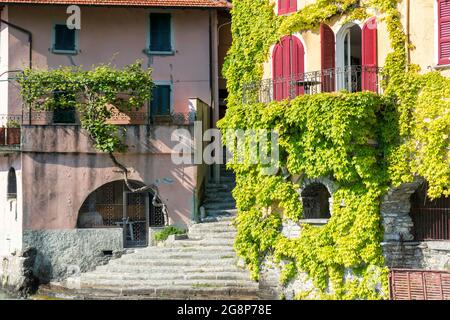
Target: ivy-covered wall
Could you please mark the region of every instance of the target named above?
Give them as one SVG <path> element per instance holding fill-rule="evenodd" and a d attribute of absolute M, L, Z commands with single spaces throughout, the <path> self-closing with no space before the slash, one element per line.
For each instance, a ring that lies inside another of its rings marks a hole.
<path fill-rule="evenodd" d="M 247 164 L 229 164 L 237 175 L 237 186 L 233 193 L 238 206 L 236 250 L 245 261 L 256 280 L 259 276 L 261 263 L 269 258 L 277 262 L 284 261 L 281 282 L 286 285 L 300 273 L 306 274 L 314 288 L 298 294 L 296 298 L 376 299 L 387 298 L 387 272 L 381 246 L 383 235 L 380 210 L 381 199 L 390 187 L 413 181 L 418 176 L 425 178 L 430 184 L 429 197 L 450 196 L 450 112 L 450 81 L 437 72 L 420 73 L 418 67 L 407 63 L 407 40 L 398 7 L 399 0 L 369 0 L 362 4 L 357 0 L 319 0 L 288 16 L 277 16 L 268 0 L 241 0 L 235 2 L 232 11 L 232 24 L 233 42 L 224 69 L 224 74 L 228 81 L 229 94 L 227 115 L 218 125 L 223 129 L 271 129 L 278 132 L 280 147 L 280 166 L 286 168 L 290 175 L 263 175 L 263 165 Z M 356 93 L 339 92 L 300 96 L 291 101 L 274 102 L 267 104 L 242 104 L 242 87 L 244 83 L 260 80 L 263 76 L 263 64 L 268 60 L 270 48 L 284 35 L 318 28 L 321 24 L 344 14 L 350 20 L 356 19 L 363 20 L 376 9 L 388 28 L 390 51 L 384 64 L 384 94 L 380 96 L 368 92 Z M 302 216 L 302 204 L 297 191 L 303 180 L 326 177 L 336 182 L 339 187 L 333 195 L 333 215 L 325 226 L 319 227 L 304 225 L 299 238 L 289 239 L 281 233 L 283 220 L 298 221 Z"/>

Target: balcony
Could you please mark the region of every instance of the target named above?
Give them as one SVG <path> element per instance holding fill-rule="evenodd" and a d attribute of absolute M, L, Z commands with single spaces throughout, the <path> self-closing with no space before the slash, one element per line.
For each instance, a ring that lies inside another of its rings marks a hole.
<path fill-rule="evenodd" d="M 20 126 L 21 122 L 21 115 L 0 115 L 0 153 L 8 153 L 18 151 L 20 150 L 21 140 L 21 130 Z"/>
<path fill-rule="evenodd" d="M 349 66 L 349 67 L 329 69 L 299 74 L 284 78 L 266 79 L 258 82 L 248 83 L 243 86 L 243 101 L 245 104 L 252 103 L 268 103 L 274 101 L 290 100 L 300 95 L 307 94 L 329 93 L 331 92 L 346 91 L 351 93 L 365 91 L 371 91 L 381 95 L 382 91 L 381 82 L 383 81 L 381 71 L 382 69 L 377 67 L 355 66 Z"/>

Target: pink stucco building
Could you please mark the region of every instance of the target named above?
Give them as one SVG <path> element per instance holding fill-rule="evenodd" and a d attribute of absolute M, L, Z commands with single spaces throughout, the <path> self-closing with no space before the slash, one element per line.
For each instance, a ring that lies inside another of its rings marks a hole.
<path fill-rule="evenodd" d="M 149 241 L 149 228 L 171 224 L 185 226 L 195 219 L 202 199 L 203 186 L 218 170 L 201 165 L 174 165 L 171 160 L 174 144 L 172 134 L 175 129 L 182 128 L 192 132 L 192 112 L 213 126 L 219 117 L 221 104 L 225 94 L 225 84 L 219 73 L 230 40 L 228 11 L 230 4 L 224 0 L 145 0 L 137 1 L 115 0 L 103 1 L 81 0 L 14 0 L 0 2 L 1 17 L 0 36 L 0 125 L 5 127 L 0 135 L 0 256 L 7 256 L 31 247 L 37 248 L 41 263 L 36 266 L 43 278 L 60 278 L 71 264 L 77 264 L 86 269 L 100 258 L 99 253 L 109 254 L 126 246 L 147 245 Z M 129 195 L 123 183 L 123 174 L 116 169 L 108 155 L 96 151 L 78 122 L 76 113 L 64 112 L 32 112 L 22 103 L 14 75 L 26 68 L 52 69 L 61 66 L 81 66 L 86 69 L 94 65 L 110 62 L 120 68 L 141 59 L 144 65 L 152 68 L 158 98 L 140 112 L 121 115 L 112 121 L 125 127 L 128 152 L 116 157 L 130 169 L 130 178 L 137 184 L 157 184 L 159 189 L 158 201 L 167 207 L 167 215 L 153 205 L 149 194 Z M 67 13 L 68 5 L 78 5 L 81 13 L 80 30 L 70 30 L 65 25 L 68 18 L 74 11 Z M 124 213 L 129 222 L 124 229 Z M 21 124 L 20 130 L 12 127 L 17 123 Z M 60 261 L 55 265 L 56 255 Z"/>

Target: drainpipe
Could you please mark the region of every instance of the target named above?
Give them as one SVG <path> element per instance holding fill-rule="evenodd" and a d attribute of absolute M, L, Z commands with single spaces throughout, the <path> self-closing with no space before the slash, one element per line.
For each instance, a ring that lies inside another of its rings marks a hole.
<path fill-rule="evenodd" d="M 406 28 L 407 46 L 407 57 L 408 67 L 411 62 L 411 58 L 410 39 L 410 0 L 406 0 L 406 4 L 405 2 L 406 8 Z"/>
<path fill-rule="evenodd" d="M 33 43 L 33 39 L 31 31 L 11 23 L 0 18 L 0 23 L 3 23 L 10 27 L 19 31 L 27 35 L 28 36 L 29 50 L 29 67 L 31 70 L 32 66 L 32 55 Z M 0 6 L 0 14 L 3 9 L 3 5 L 1 8 Z"/>
<path fill-rule="evenodd" d="M 24 28 L 11 23 L 2 19 L 1 18 L 1 13 L 4 7 L 5 6 L 0 6 L 0 27 L 2 22 L 3 23 L 10 27 L 19 31 L 27 35 L 28 36 L 29 50 L 29 69 L 32 69 L 33 66 L 32 61 L 33 39 L 32 32 Z M 29 123 L 31 126 L 31 103 L 29 106 Z M 22 109 L 22 123 L 23 121 L 23 107 Z"/>

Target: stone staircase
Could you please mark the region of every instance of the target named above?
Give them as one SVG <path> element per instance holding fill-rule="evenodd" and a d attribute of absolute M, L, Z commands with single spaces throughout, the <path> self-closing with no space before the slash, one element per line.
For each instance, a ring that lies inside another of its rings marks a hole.
<path fill-rule="evenodd" d="M 118 259 L 111 260 L 107 265 L 99 266 L 93 271 L 84 273 L 79 276 L 66 279 L 56 291 L 57 285 L 53 284 L 53 288 L 42 289 L 41 294 L 59 292 L 59 297 L 89 299 L 107 298 L 112 299 L 258 299 L 258 284 L 250 279 L 250 273 L 238 262 L 233 246 L 236 231 L 231 224 L 236 212 L 234 201 L 230 193 L 235 183 L 232 175 L 223 170 L 223 181 L 219 184 L 208 184 L 206 188 L 206 197 L 204 206 L 208 215 L 202 223 L 193 224 L 190 228 L 186 239 L 167 241 L 156 246 L 134 250 Z"/>

